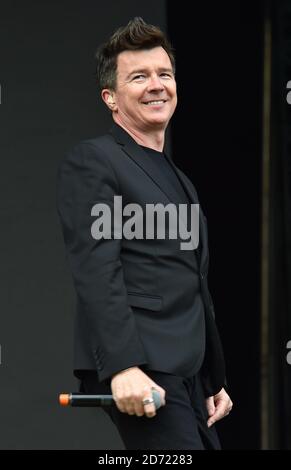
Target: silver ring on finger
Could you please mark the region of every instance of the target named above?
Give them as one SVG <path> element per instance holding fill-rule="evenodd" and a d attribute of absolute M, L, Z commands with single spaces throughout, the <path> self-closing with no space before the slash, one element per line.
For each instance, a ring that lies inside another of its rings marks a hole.
<path fill-rule="evenodd" d="M 142 402 L 144 406 L 150 404 L 154 403 L 154 399 L 152 398 L 146 398 L 142 400 Z"/>

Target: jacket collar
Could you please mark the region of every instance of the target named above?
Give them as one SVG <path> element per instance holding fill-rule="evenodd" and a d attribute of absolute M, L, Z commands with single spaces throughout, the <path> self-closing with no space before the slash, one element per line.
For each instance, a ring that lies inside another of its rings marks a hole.
<path fill-rule="evenodd" d="M 170 202 L 175 202 L 175 195 L 171 189 L 171 185 L 156 171 L 156 167 L 148 157 L 142 147 L 136 143 L 134 139 L 121 127 L 114 123 L 110 131 L 110 133 L 118 144 L 123 147 L 123 151 L 135 162 L 162 191 L 166 196 Z M 180 181 L 187 195 L 192 203 L 199 203 L 196 199 L 193 191 L 183 174 L 175 165 L 170 157 L 166 153 L 166 157 Z"/>

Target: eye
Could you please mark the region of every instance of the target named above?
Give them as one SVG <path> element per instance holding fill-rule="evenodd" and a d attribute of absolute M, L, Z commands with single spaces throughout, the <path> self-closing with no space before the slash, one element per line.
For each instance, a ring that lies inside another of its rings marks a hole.
<path fill-rule="evenodd" d="M 133 80 L 143 80 L 147 77 L 143 74 L 137 74 L 139 75 L 135 75 L 133 78 Z"/>

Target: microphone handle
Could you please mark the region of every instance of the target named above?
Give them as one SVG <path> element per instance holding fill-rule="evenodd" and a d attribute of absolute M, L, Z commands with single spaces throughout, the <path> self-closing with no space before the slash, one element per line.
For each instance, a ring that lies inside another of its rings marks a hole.
<path fill-rule="evenodd" d="M 85 407 L 104 406 L 110 406 L 115 403 L 112 395 L 96 395 L 80 393 L 74 393 L 63 394 L 59 395 L 59 403 L 63 406 Z M 154 404 L 156 409 L 160 408 L 162 406 L 160 393 L 154 389 L 152 391 L 152 396 L 154 400 Z"/>
<path fill-rule="evenodd" d="M 114 404 L 113 396 L 111 395 L 89 395 L 85 394 L 71 393 L 69 396 L 70 403 L 68 403 L 72 406 L 84 407 L 105 406 L 109 406 L 113 404 Z"/>

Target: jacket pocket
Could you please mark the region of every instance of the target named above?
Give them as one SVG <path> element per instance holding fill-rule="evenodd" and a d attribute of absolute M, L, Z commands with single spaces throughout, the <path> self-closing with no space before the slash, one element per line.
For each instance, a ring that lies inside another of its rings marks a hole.
<path fill-rule="evenodd" d="M 162 297 L 156 296 L 151 296 L 151 295 L 128 292 L 128 301 L 129 305 L 133 307 L 137 307 L 154 311 L 160 311 L 162 308 Z"/>

